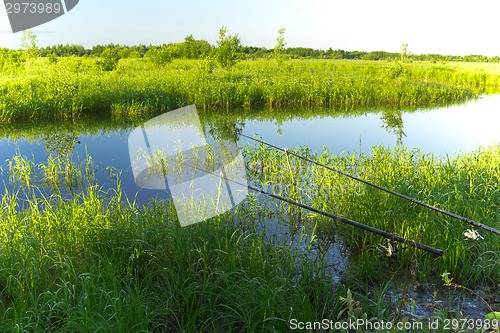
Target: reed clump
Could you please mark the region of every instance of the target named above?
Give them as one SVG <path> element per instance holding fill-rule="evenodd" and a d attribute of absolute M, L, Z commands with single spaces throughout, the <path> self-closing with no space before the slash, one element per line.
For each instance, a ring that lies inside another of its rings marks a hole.
<path fill-rule="evenodd" d="M 112 331 L 130 332 L 149 331 L 286 331 L 289 319 L 295 317 L 307 318 L 332 317 L 338 302 L 332 290 L 333 281 L 324 271 L 322 259 L 313 260 L 291 248 L 284 242 L 269 242 L 257 224 L 268 211 L 258 200 L 250 200 L 231 212 L 189 227 L 180 228 L 172 202 L 155 200 L 145 206 L 137 206 L 132 199 L 122 200 L 123 191 L 118 181 L 114 190 L 105 192 L 98 184 L 89 183 L 85 176 L 91 167 L 91 157 L 83 164 L 67 165 L 70 161 L 54 158 L 45 163 L 35 164 L 28 158 L 16 154 L 7 170 L 11 176 L 0 202 L 0 330 L 4 332 L 23 331 L 78 332 Z M 68 168 L 84 187 L 70 192 L 64 190 Z"/>
<path fill-rule="evenodd" d="M 0 121 L 7 122 L 17 119 L 53 117 L 72 118 L 85 113 L 111 113 L 121 115 L 139 114 L 164 111 L 195 103 L 199 109 L 210 109 L 227 110 L 237 107 L 318 106 L 337 106 L 412 107 L 461 102 L 484 93 L 498 93 L 500 89 L 500 75 L 483 71 L 450 68 L 428 63 L 414 63 L 394 65 L 390 63 L 369 61 L 325 60 L 289 60 L 277 67 L 275 61 L 263 60 L 243 60 L 228 70 L 205 65 L 209 60 L 178 60 L 159 68 L 144 59 L 122 59 L 114 71 L 102 71 L 94 58 L 73 58 L 69 57 L 52 64 L 46 59 L 36 59 L 29 70 L 21 70 L 4 75 L 0 82 Z"/>
<path fill-rule="evenodd" d="M 426 282 L 444 271 L 450 272 L 464 283 L 472 286 L 482 282 L 494 283 L 500 279 L 500 242 L 497 235 L 480 229 L 477 230 L 485 239 L 471 240 L 464 235 L 471 226 L 465 223 L 414 204 L 318 166 L 313 165 L 290 155 L 291 162 L 280 152 L 261 147 L 255 150 L 247 150 L 246 154 L 251 163 L 250 173 L 255 177 L 254 181 L 264 187 L 287 184 L 273 188 L 280 194 L 287 197 L 298 194 L 299 201 L 320 209 L 445 251 L 444 255 L 438 258 L 423 252 L 418 254 L 418 270 L 416 278 L 421 282 Z M 375 146 L 369 156 L 357 153 L 344 156 L 336 156 L 326 151 L 321 154 L 312 153 L 306 148 L 299 148 L 296 152 L 345 172 L 406 195 L 498 229 L 500 225 L 500 190 L 498 186 L 500 178 L 500 146 L 494 146 L 455 156 L 438 157 L 432 154 L 423 153 L 417 149 L 396 148 L 392 150 Z M 346 239 L 356 265 L 357 276 L 372 279 L 379 277 L 384 278 L 384 270 L 391 266 L 390 260 L 378 251 L 378 244 L 386 246 L 386 241 L 377 236 L 323 217 L 313 215 L 313 221 L 322 221 L 318 227 L 324 237 L 339 237 Z M 413 258 L 414 249 L 410 248 L 403 250 L 401 244 L 392 244 L 395 249 L 399 248 L 399 258 Z M 293 166 L 293 173 L 287 172 L 289 163 Z"/>
<path fill-rule="evenodd" d="M 68 160 L 53 158 L 46 163 L 36 164 L 26 157 L 15 155 L 4 171 L 10 176 L 0 203 L 0 331 L 180 331 L 286 331 L 293 318 L 303 321 L 356 318 L 394 319 L 400 312 L 385 297 L 389 282 L 407 273 L 414 283 L 425 284 L 447 271 L 462 285 L 471 289 L 480 283 L 493 284 L 499 280 L 500 244 L 497 236 L 479 231 L 485 239 L 475 240 L 465 239 L 464 232 L 468 226 L 372 189 L 334 173 L 260 146 L 244 149 L 250 183 L 273 192 L 339 215 L 445 250 L 443 258 L 396 245 L 397 259 L 377 251 L 377 244 L 389 245 L 382 238 L 269 199 L 251 194 L 237 209 L 198 224 L 181 229 L 172 202 L 155 200 L 141 207 L 125 197 L 119 180 L 113 190 L 104 192 L 98 184 L 87 179 L 92 173 L 92 158 L 71 167 Z M 442 158 L 415 150 L 374 148 L 371 155 L 334 155 L 326 151 L 317 155 L 304 146 L 293 151 L 381 185 L 495 227 L 499 228 L 500 204 L 499 178 L 500 146 L 493 146 L 462 155 Z M 340 282 L 332 277 L 329 244 L 340 242 L 350 263 Z M 278 222 L 288 225 L 284 229 L 292 239 L 268 234 Z M 79 190 L 65 191 L 67 184 L 79 184 Z M 305 248 L 297 247 L 294 242 L 304 242 Z"/>

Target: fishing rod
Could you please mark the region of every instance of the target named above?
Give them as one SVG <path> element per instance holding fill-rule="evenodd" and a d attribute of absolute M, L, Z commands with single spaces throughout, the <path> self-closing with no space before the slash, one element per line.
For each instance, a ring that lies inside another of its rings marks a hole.
<path fill-rule="evenodd" d="M 186 162 L 182 163 L 201 171 L 231 182 L 237 185 L 248 188 L 248 189 L 287 203 L 327 217 L 346 224 L 380 235 L 392 241 L 396 241 L 431 253 L 439 256 L 443 255 L 444 251 L 439 249 L 428 246 L 409 239 L 363 224 L 350 219 L 332 214 L 299 202 L 264 190 L 226 177 L 222 172 L 218 175 L 217 174 L 192 165 Z"/>
<path fill-rule="evenodd" d="M 325 168 L 336 173 L 360 182 L 404 199 L 416 204 L 430 209 L 474 226 L 500 235 L 500 230 L 494 228 L 459 215 L 445 210 L 410 197 L 400 193 L 383 187 L 360 178 L 346 173 L 319 162 L 293 152 L 286 148 L 279 147 L 275 145 L 266 142 L 262 140 L 251 137 L 244 134 L 239 134 L 244 137 L 268 146 L 282 152 L 289 154 L 306 161 Z"/>

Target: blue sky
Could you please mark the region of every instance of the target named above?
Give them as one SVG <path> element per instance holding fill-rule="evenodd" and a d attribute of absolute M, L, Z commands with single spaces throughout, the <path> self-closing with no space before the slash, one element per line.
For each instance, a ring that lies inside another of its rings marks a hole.
<path fill-rule="evenodd" d="M 81 44 L 87 47 L 97 44 L 119 43 L 127 45 L 142 44 L 158 44 L 182 41 L 186 35 L 191 34 L 198 39 L 204 39 L 215 45 L 220 26 L 225 25 L 231 33 L 237 33 L 244 45 L 274 47 L 278 28 L 285 27 L 287 46 L 300 46 L 327 49 L 400 51 L 402 42 L 409 44 L 409 51 L 414 53 L 471 54 L 500 55 L 500 25 L 498 21 L 498 0 L 455 1 L 443 0 L 422 0 L 418 1 L 398 0 L 311 0 L 307 1 L 291 0 L 259 0 L 245 1 L 214 0 L 210 1 L 194 0 L 179 1 L 159 0 L 142 1 L 122 0 L 80 0 L 79 4 L 67 14 L 46 24 L 34 28 L 41 46 L 57 44 Z M 0 47 L 19 48 L 21 33 L 12 34 L 5 9 L 0 3 Z"/>

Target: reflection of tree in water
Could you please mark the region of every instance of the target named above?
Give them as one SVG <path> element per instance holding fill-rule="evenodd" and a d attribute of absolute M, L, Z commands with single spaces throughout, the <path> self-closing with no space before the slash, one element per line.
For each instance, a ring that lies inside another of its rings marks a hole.
<path fill-rule="evenodd" d="M 83 175 L 80 167 L 72 162 L 71 157 L 75 149 L 75 145 L 80 143 L 77 136 L 71 132 L 66 132 L 62 131 L 51 134 L 43 134 L 43 140 L 45 143 L 45 150 L 48 156 L 48 161 L 42 165 L 43 184 L 45 184 L 54 191 L 59 192 L 62 190 L 67 191 L 67 193 L 74 193 L 83 183 Z M 89 169 L 86 169 L 87 175 L 90 175 Z"/>
<path fill-rule="evenodd" d="M 70 133 L 61 132 L 57 132 L 52 134 L 46 134 L 43 136 L 43 140 L 45 143 L 45 150 L 47 155 L 55 157 L 64 157 L 68 158 L 74 151 L 75 145 L 80 143 L 76 134 Z"/>
<path fill-rule="evenodd" d="M 403 141 L 403 137 L 407 137 L 404 131 L 404 125 L 402 117 L 402 110 L 387 110 L 383 111 L 381 119 L 383 123 L 382 128 L 397 135 L 397 144 L 402 146 Z"/>
<path fill-rule="evenodd" d="M 282 135 L 283 135 L 282 124 L 283 126 L 283 119 L 279 118 L 276 118 L 275 123 L 277 127 L 277 131 L 276 129 L 277 134 Z"/>
<path fill-rule="evenodd" d="M 222 117 L 216 119 L 218 121 L 214 121 L 215 119 L 212 119 L 212 122 L 206 128 L 207 133 L 211 136 L 216 140 L 227 140 L 233 142 L 237 142 L 239 139 L 245 125 L 245 121 L 242 119 L 225 119 Z"/>

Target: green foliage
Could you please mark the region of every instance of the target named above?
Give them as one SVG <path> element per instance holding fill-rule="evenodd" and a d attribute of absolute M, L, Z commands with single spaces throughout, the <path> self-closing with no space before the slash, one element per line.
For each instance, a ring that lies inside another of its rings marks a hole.
<path fill-rule="evenodd" d="M 500 70 L 490 64 L 486 67 L 463 67 L 435 65 L 427 63 L 405 63 L 389 69 L 385 62 L 371 61 L 294 60 L 287 62 L 286 66 L 277 66 L 274 60 L 241 61 L 229 71 L 218 69 L 215 65 L 217 60 L 211 57 L 203 60 L 178 60 L 167 66 L 158 66 L 148 59 L 120 59 L 120 70 L 107 72 L 102 70 L 106 62 L 102 59 L 71 57 L 60 57 L 57 63 L 49 66 L 47 59 L 37 59 L 31 63 L 29 71 L 22 71 L 22 58 L 17 60 L 20 67 L 14 71 L 4 70 L 5 75 L 0 78 L 0 119 L 5 122 L 17 118 L 70 117 L 83 112 L 111 112 L 140 113 L 157 112 L 195 103 L 200 109 L 226 109 L 242 107 L 316 106 L 411 107 L 437 105 L 460 102 L 484 93 L 500 92 Z M 11 68 L 12 57 L 19 51 L 0 51 L 1 59 L 9 59 L 5 62 Z M 111 70 L 118 57 L 110 50 L 103 53 L 109 55 Z"/>
<path fill-rule="evenodd" d="M 165 46 L 150 49 L 145 55 L 145 56 L 154 66 L 159 67 L 165 66 L 166 64 L 171 63 L 175 56 L 179 52 L 178 48 L 174 45 L 167 45 L 169 46 L 164 45 Z"/>
<path fill-rule="evenodd" d="M 284 48 L 283 43 L 282 53 L 293 59 L 328 59 L 373 60 L 394 60 L 399 59 L 405 62 L 418 61 L 430 61 L 436 63 L 439 61 L 500 63 L 500 56 L 468 55 L 464 56 L 431 54 L 422 54 L 416 55 L 407 51 L 408 44 L 402 44 L 402 52 L 372 51 L 371 52 L 352 50 L 344 50 L 340 49 L 334 50 L 330 48 L 326 50 L 301 47 Z M 99 57 L 103 51 L 107 48 L 115 49 L 121 58 L 134 57 L 143 57 L 149 50 L 159 46 L 143 45 L 127 46 L 114 44 L 102 45 L 95 45 L 90 49 L 86 49 L 81 45 L 60 45 L 48 46 L 39 50 L 41 56 L 45 57 L 55 52 L 58 56 L 92 56 Z M 172 44 L 179 48 L 179 51 L 175 53 L 174 58 L 195 59 L 201 59 L 209 56 L 213 51 L 213 46 L 205 40 L 196 40 L 192 35 L 188 35 L 183 42 Z M 246 46 L 239 49 L 251 59 L 265 59 L 273 55 L 274 50 L 269 50 L 264 47 Z M 279 39 L 285 35 L 280 33 L 280 29 L 277 46 L 279 49 L 280 41 L 284 42 L 284 39 Z"/>
<path fill-rule="evenodd" d="M 48 57 L 49 63 L 52 64 L 56 64 L 58 62 L 58 58 L 56 54 L 55 53 L 51 53 Z"/>
<path fill-rule="evenodd" d="M 221 67 L 230 67 L 236 64 L 240 60 L 242 56 L 241 51 L 241 43 L 239 38 L 237 34 L 233 35 L 227 35 L 227 29 L 224 25 L 219 31 L 219 38 L 217 42 L 216 58 Z"/>
<path fill-rule="evenodd" d="M 334 213 L 371 226 L 446 251 L 442 257 L 436 258 L 420 251 L 414 259 L 414 249 L 398 252 L 398 258 L 415 266 L 428 277 L 438 278 L 443 271 L 450 272 L 466 285 L 475 285 L 480 282 L 494 283 L 500 279 L 500 240 L 494 233 L 482 232 L 484 240 L 478 241 L 466 239 L 464 233 L 471 226 L 458 220 L 449 218 L 425 208 L 408 202 L 318 166 L 312 166 L 307 162 L 292 157 L 290 164 L 296 167 L 293 177 L 299 188 L 299 201 L 325 211 Z M 308 153 L 306 148 L 297 152 L 327 164 L 337 170 L 360 176 L 376 184 L 491 226 L 498 229 L 500 225 L 498 218 L 500 199 L 500 189 L 497 185 L 500 172 L 500 146 L 494 146 L 456 157 L 441 158 L 415 150 L 400 148 L 392 150 L 374 146 L 370 156 L 355 154 L 348 156 L 335 156 L 327 152 L 319 155 Z M 382 242 L 378 236 L 370 235 L 348 225 L 321 218 L 323 222 L 319 224 L 320 234 L 333 239 L 340 237 L 346 240 L 353 254 L 357 269 L 357 278 L 370 280 L 380 276 L 386 278 L 384 271 L 387 267 L 377 252 L 377 243 Z M 288 174 L 278 171 L 289 163 L 282 153 L 261 148 L 257 152 L 245 151 L 245 158 L 250 161 L 262 160 L 266 167 L 249 170 L 249 176 L 254 177 L 264 189 L 270 184 L 289 184 L 293 181 Z M 291 190 L 287 186 L 281 196 L 290 197 Z M 448 274 L 441 277 L 446 280 Z"/>
<path fill-rule="evenodd" d="M 202 40 L 197 40 L 191 35 L 187 35 L 183 43 L 179 43 L 179 47 L 181 48 L 182 52 L 182 57 L 186 59 L 201 59 L 207 57 L 211 54 L 212 50 L 212 46 L 206 41 Z"/>
<path fill-rule="evenodd" d="M 23 156 L 15 155 L 7 163 L 10 180 L 7 192 L 0 198 L 0 286 L 0 331 L 67 332 L 126 331 L 281 332 L 289 330 L 290 318 L 313 322 L 325 317 L 336 321 L 350 319 L 401 320 L 385 300 L 394 298 L 393 290 L 388 294 L 387 280 L 395 279 L 395 285 L 407 284 L 403 278 L 405 267 L 418 264 L 418 274 L 437 277 L 443 271 L 451 271 L 464 289 L 466 284 L 473 286 L 485 281 L 495 287 L 500 278 L 498 269 L 500 240 L 494 235 L 488 235 L 480 242 L 463 239 L 464 225 L 373 190 L 326 170 L 260 146 L 247 148 L 243 151 L 252 183 L 265 188 L 278 184 L 272 192 L 287 196 L 294 190 L 300 201 L 321 209 L 344 215 L 379 228 L 447 250 L 444 257 L 435 258 L 413 248 L 399 249 L 397 260 L 376 252 L 378 236 L 298 210 L 290 210 L 288 205 L 251 196 L 234 211 L 186 228 L 180 228 L 172 202 L 152 201 L 149 205 L 140 207 L 121 198 L 122 190 L 118 181 L 114 190 L 104 193 L 92 177 L 94 167 L 89 156 L 80 164 L 72 164 L 68 158 L 78 137 L 72 133 L 72 124 L 68 124 L 69 134 L 61 133 L 58 138 L 49 138 L 50 159 L 38 164 Z M 326 151 L 314 155 L 306 146 L 294 150 L 340 169 L 362 175 L 380 184 L 498 227 L 497 217 L 500 190 L 497 185 L 500 165 L 500 146 L 492 146 L 469 154 L 443 159 L 413 150 L 375 148 L 370 156 L 336 156 Z M 340 283 L 333 280 L 329 264 L 324 260 L 322 244 L 337 244 L 350 256 L 349 279 Z M 304 252 L 297 251 L 286 237 L 268 237 L 270 217 L 274 226 L 281 224 L 287 233 L 295 233 L 296 240 L 311 239 Z M 63 187 L 81 187 L 64 198 L 58 190 Z M 456 286 L 448 273 L 441 277 L 452 286 Z M 294 169 L 292 186 L 290 171 L 282 172 L 289 165 Z M 49 188 L 52 194 L 42 197 L 36 195 Z M 497 312 L 485 315 L 491 319 Z"/>
<path fill-rule="evenodd" d="M 24 51 L 27 58 L 28 59 L 33 59 L 39 57 L 38 42 L 37 37 L 35 33 L 30 28 L 29 30 L 25 30 L 22 32 L 21 41 L 21 46 Z"/>
<path fill-rule="evenodd" d="M 410 60 L 411 53 L 408 50 L 408 45 L 407 43 L 403 43 L 402 46 L 402 50 L 400 54 L 400 60 L 403 62 L 409 62 Z"/>
<path fill-rule="evenodd" d="M 111 71 L 115 70 L 117 66 L 120 59 L 120 58 L 116 50 L 110 48 L 106 48 L 101 54 L 100 58 L 101 58 L 97 63 L 102 70 L 105 71 Z"/>
<path fill-rule="evenodd" d="M 500 324 L 500 311 L 493 311 L 495 312 L 491 312 L 485 315 L 485 319 L 494 320 L 496 320 L 498 324 L 499 322 Z"/>
<path fill-rule="evenodd" d="M 22 51 L 18 50 L 12 50 L 4 49 L 0 48 L 0 72 L 9 73 L 15 72 L 18 70 L 23 68 L 26 60 Z"/>
<path fill-rule="evenodd" d="M 274 52 L 273 52 L 275 60 L 279 62 L 277 63 L 282 63 L 283 59 L 283 56 L 284 48 L 286 44 L 284 36 L 285 32 L 285 28 L 280 28 L 278 31 L 277 44 L 274 49 Z"/>
<path fill-rule="evenodd" d="M 171 202 L 155 201 L 144 207 L 122 201 L 119 181 L 114 192 L 105 193 L 92 183 L 65 199 L 58 193 L 57 187 L 67 183 L 66 174 L 70 173 L 81 180 L 72 179 L 71 184 L 85 183 L 83 175 L 91 173 L 92 163 L 69 166 L 67 160 L 55 158 L 39 165 L 20 155 L 14 157 L 9 171 L 13 176 L 13 192 L 4 194 L 0 200 L 0 247 L 0 282 L 1 288 L 0 331 L 67 332 L 115 331 L 120 332 L 175 332 L 184 330 L 189 332 L 286 331 L 290 317 L 304 320 L 331 317 L 338 301 L 331 289 L 333 281 L 320 257 L 310 259 L 294 250 L 285 242 L 267 242 L 260 223 L 269 211 L 256 200 L 249 200 L 233 212 L 181 229 Z M 31 192 L 48 186 L 55 187 L 53 195 L 40 198 Z M 21 193 L 28 194 L 23 208 L 16 211 L 15 205 Z"/>

